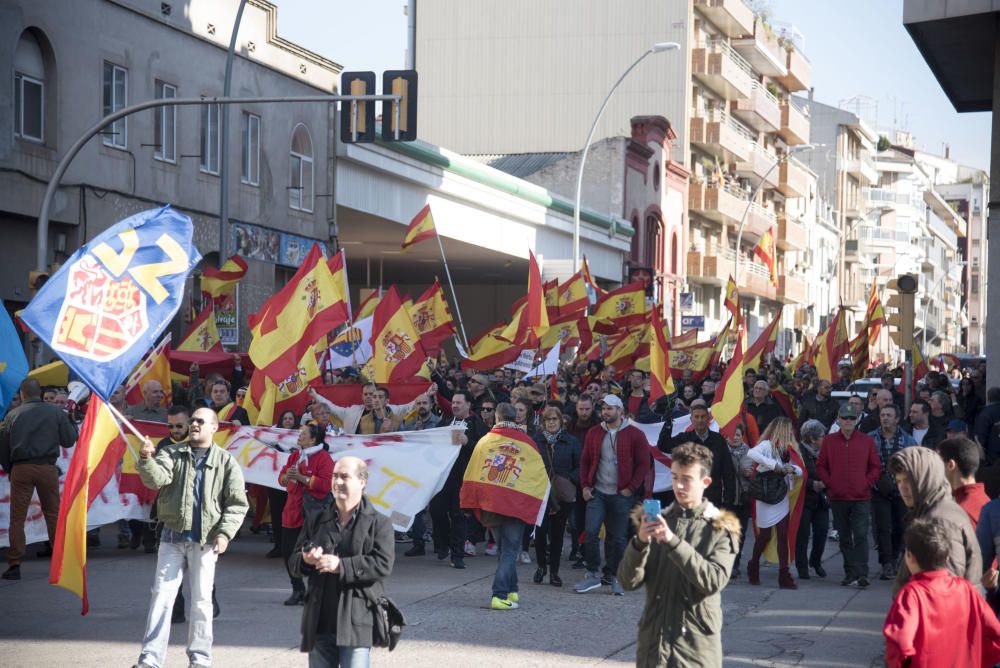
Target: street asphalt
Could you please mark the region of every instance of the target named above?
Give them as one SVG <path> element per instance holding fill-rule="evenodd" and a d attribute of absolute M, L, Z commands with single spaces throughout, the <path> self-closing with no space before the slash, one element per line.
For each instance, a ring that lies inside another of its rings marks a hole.
<path fill-rule="evenodd" d="M 521 608 L 502 612 L 488 610 L 495 558 L 481 555 L 466 559 L 467 569 L 458 571 L 431 555 L 409 558 L 401 555 L 410 545 L 398 542 L 396 566 L 387 588 L 409 619 L 402 641 L 395 651 L 373 650 L 374 666 L 474 666 L 481 663 L 520 666 L 634 665 L 636 628 L 644 597 L 638 592 L 615 598 L 607 587 L 580 596 L 571 589 L 582 571 L 562 567 L 563 588 L 531 583 L 535 565 L 519 565 Z M 137 551 L 115 549 L 115 527 L 105 527 L 101 533 L 103 547 L 90 549 L 88 565 L 89 615 L 80 617 L 79 600 L 68 591 L 48 585 L 48 560 L 32 558 L 23 562 L 20 582 L 0 581 L 0 664 L 6 668 L 56 666 L 129 668 L 139 656 L 156 556 Z M 731 583 L 723 593 L 725 623 L 723 637 L 726 666 L 881 666 L 884 652 L 882 624 L 890 599 L 890 583 L 875 579 L 867 590 L 839 586 L 843 573 L 837 543 L 830 541 L 824 558 L 829 577 L 800 582 L 798 591 L 778 590 L 776 567 L 763 567 L 761 586 L 749 586 L 744 578 Z M 223 668 L 256 666 L 278 668 L 306 666 L 306 658 L 298 650 L 301 608 L 281 605 L 291 590 L 280 560 L 263 558 L 271 546 L 266 536 L 244 532 L 221 560 L 216 577 L 222 614 L 215 622 L 214 665 Z M 167 665 L 185 667 L 186 625 L 174 625 Z"/>

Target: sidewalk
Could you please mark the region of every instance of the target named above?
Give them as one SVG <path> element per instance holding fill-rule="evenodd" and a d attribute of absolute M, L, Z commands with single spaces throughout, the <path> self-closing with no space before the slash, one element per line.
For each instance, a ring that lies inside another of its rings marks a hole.
<path fill-rule="evenodd" d="M 375 650 L 373 666 L 473 666 L 501 661 L 506 666 L 634 665 L 636 627 L 644 595 L 611 596 L 608 587 L 579 596 L 571 590 L 582 571 L 563 566 L 564 588 L 532 584 L 535 565 L 518 565 L 522 607 L 516 611 L 496 612 L 488 609 L 495 558 L 480 556 L 466 559 L 467 569 L 458 571 L 431 555 L 412 558 L 401 556 L 409 544 L 397 544 L 396 568 L 388 584 L 389 593 L 404 610 L 409 622 L 400 645 L 393 653 Z M 77 667 L 131 666 L 137 658 L 144 627 L 156 557 L 114 547 L 114 527 L 106 527 L 101 536 L 105 546 L 91 551 L 88 571 L 91 613 L 81 618 L 78 599 L 67 591 L 48 585 L 48 561 L 26 559 L 21 582 L 0 581 L 0 603 L 6 614 L 0 629 L 0 655 L 5 668 L 52 665 Z M 866 590 L 838 586 L 842 573 L 837 543 L 829 542 L 825 562 L 829 577 L 801 582 L 799 591 L 777 590 L 777 568 L 763 567 L 761 587 L 750 587 L 743 578 L 728 586 L 723 594 L 725 618 L 723 637 L 726 666 L 878 666 L 884 649 L 881 630 L 892 583 L 876 581 Z M 222 668 L 250 666 L 281 668 L 307 665 L 298 649 L 301 608 L 281 605 L 291 590 L 280 561 L 262 557 L 270 547 L 265 538 L 244 533 L 220 562 L 217 580 L 223 615 L 215 623 L 215 665 Z M 186 625 L 174 625 L 167 665 L 183 667 Z"/>

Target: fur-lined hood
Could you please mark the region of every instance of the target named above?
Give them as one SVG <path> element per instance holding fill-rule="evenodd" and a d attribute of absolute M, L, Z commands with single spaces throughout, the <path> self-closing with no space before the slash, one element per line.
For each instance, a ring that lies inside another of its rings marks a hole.
<path fill-rule="evenodd" d="M 704 500 L 701 504 L 690 511 L 685 511 L 675 502 L 661 511 L 661 515 L 665 518 L 673 516 L 679 516 L 686 512 L 690 512 L 692 518 L 701 518 L 712 523 L 714 529 L 727 531 L 738 541 L 742 531 L 740 522 L 737 516 L 728 510 L 719 509 L 708 500 Z M 643 516 L 643 505 L 635 505 L 630 514 L 633 524 L 637 527 L 641 524 Z"/>

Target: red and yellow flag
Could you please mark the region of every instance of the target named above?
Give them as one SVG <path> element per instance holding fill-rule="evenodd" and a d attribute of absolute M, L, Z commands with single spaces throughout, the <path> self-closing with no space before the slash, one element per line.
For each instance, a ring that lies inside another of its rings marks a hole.
<path fill-rule="evenodd" d="M 714 354 L 714 342 L 710 340 L 703 343 L 697 344 L 676 350 L 672 345 L 669 351 L 669 366 L 675 379 L 682 379 L 686 370 L 691 372 L 692 381 L 699 382 L 707 375 L 710 363 Z"/>
<path fill-rule="evenodd" d="M 649 325 L 643 325 L 624 332 L 612 342 L 609 342 L 609 349 L 604 358 L 605 366 L 613 365 L 620 371 L 631 369 L 639 358 L 647 357 L 650 353 L 650 344 L 647 338 L 650 336 Z"/>
<path fill-rule="evenodd" d="M 298 416 L 304 412 L 309 399 L 307 388 L 321 376 L 314 350 L 310 349 L 302 357 L 295 371 L 287 377 L 277 382 L 273 381 L 263 374 L 255 373 L 251 378 L 243 406 L 247 412 L 251 424 L 255 425 L 270 426 L 275 424 L 279 416 L 286 410 L 293 410 Z"/>
<path fill-rule="evenodd" d="M 648 309 L 645 300 L 645 290 L 641 282 L 637 281 L 626 285 L 601 297 L 595 305 L 593 315 L 594 319 L 612 322 L 616 329 L 641 324 L 645 320 Z"/>
<path fill-rule="evenodd" d="M 843 314 L 845 309 L 842 305 L 827 328 L 819 335 L 815 347 L 814 360 L 819 379 L 832 382 L 836 381 L 839 360 L 850 351 L 850 340 L 847 332 L 846 321 Z"/>
<path fill-rule="evenodd" d="M 669 343 L 671 349 L 679 349 L 691 347 L 697 344 L 698 333 L 698 329 L 691 329 L 670 339 Z"/>
<path fill-rule="evenodd" d="M 214 307 L 210 301 L 194 321 L 175 350 L 189 352 L 224 352 L 214 316 Z"/>
<path fill-rule="evenodd" d="M 714 401 L 711 408 L 712 417 L 719 423 L 719 432 L 728 438 L 732 435 L 736 427 L 742 422 L 745 399 L 745 392 L 743 382 L 744 358 L 743 347 L 743 340 L 744 332 L 741 326 L 738 331 L 736 349 L 717 387 Z"/>
<path fill-rule="evenodd" d="M 765 361 L 766 355 L 773 352 L 776 346 L 778 328 L 781 318 L 781 312 L 779 311 L 773 322 L 766 327 L 758 336 L 754 342 L 746 351 L 743 362 L 744 369 L 753 369 L 756 371 L 760 371 Z"/>
<path fill-rule="evenodd" d="M 478 441 L 464 474 L 460 497 L 460 507 L 465 510 L 472 510 L 477 517 L 484 511 L 518 519 L 530 526 L 534 526 L 542 522 L 550 486 L 548 475 L 538 447 L 533 440 L 520 430 L 496 427 Z"/>
<path fill-rule="evenodd" d="M 420 342 L 420 335 L 413 323 L 395 287 L 391 286 L 375 310 L 372 326 L 372 335 L 371 342 L 373 353 L 371 364 L 373 369 L 372 381 L 378 383 L 396 382 L 409 379 L 419 372 L 425 361 L 426 355 Z"/>
<path fill-rule="evenodd" d="M 408 226 L 402 246 L 402 251 L 404 252 L 414 245 L 422 241 L 436 237 L 436 229 L 429 204 L 426 204 L 411 221 Z"/>
<path fill-rule="evenodd" d="M 650 369 L 650 405 L 654 404 L 661 397 L 670 395 L 675 392 L 675 387 L 670 366 L 670 348 L 665 325 L 660 314 L 660 309 L 656 307 L 653 311 L 652 319 L 649 363 Z"/>
<path fill-rule="evenodd" d="M 866 312 L 865 323 L 865 327 L 867 331 L 869 344 L 875 346 L 882 327 L 886 322 L 885 313 L 877 292 L 877 282 L 873 281 Z"/>
<path fill-rule="evenodd" d="M 596 282 L 589 270 L 589 266 L 585 255 L 582 258 L 581 270 L 580 270 L 586 285 L 593 291 L 597 299 L 599 299 L 608 293 L 604 290 L 596 283 Z"/>
<path fill-rule="evenodd" d="M 86 545 L 87 513 L 89 507 L 113 475 L 126 447 L 126 443 L 112 414 L 96 394 L 92 394 L 68 470 L 61 498 L 53 554 L 50 568 L 49 583 L 70 590 L 82 599 L 82 615 L 88 614 L 89 606 L 86 578 L 87 549 Z"/>
<path fill-rule="evenodd" d="M 550 322 L 550 327 L 540 339 L 539 352 L 545 353 L 557 344 L 561 342 L 561 350 L 566 351 L 569 347 L 576 346 L 589 348 L 591 343 L 591 336 L 587 319 L 579 317 L 576 313 Z"/>
<path fill-rule="evenodd" d="M 738 320 L 739 318 L 739 298 L 737 285 L 732 275 L 730 275 L 725 289 L 724 304 L 725 308 L 731 312 L 732 316 Z"/>
<path fill-rule="evenodd" d="M 548 313 L 545 304 L 540 272 L 534 253 L 529 250 L 529 264 L 528 291 L 526 297 L 515 304 L 516 310 L 510 323 L 497 337 L 521 348 L 537 348 L 541 337 L 545 334 L 549 327 Z"/>
<path fill-rule="evenodd" d="M 550 319 L 558 317 L 559 313 L 559 288 L 557 279 L 553 279 L 543 284 L 543 289 L 545 305 Z"/>
<path fill-rule="evenodd" d="M 343 291 L 346 283 L 341 273 L 345 271 L 342 254 L 335 255 L 328 264 L 323 258 L 319 245 L 313 245 L 304 262 L 288 284 L 265 302 L 261 309 L 248 320 L 254 335 L 248 353 L 259 371 L 278 383 L 295 373 L 304 354 L 322 337 L 349 318 L 348 297 Z"/>
<path fill-rule="evenodd" d="M 499 337 L 507 328 L 509 323 L 498 323 L 484 332 L 469 343 L 468 358 L 462 361 L 461 366 L 464 369 L 485 370 L 503 366 L 517 359 L 520 353 L 520 348 Z"/>
<path fill-rule="evenodd" d="M 455 333 L 454 321 L 451 314 L 440 283 L 436 279 L 434 284 L 416 300 L 410 310 L 410 315 L 420 337 L 421 343 L 427 356 L 434 356 L 438 351 L 442 342 Z"/>
<path fill-rule="evenodd" d="M 234 291 L 237 284 L 246 274 L 248 269 L 247 262 L 238 255 L 233 255 L 219 268 L 209 267 L 204 270 L 200 280 L 200 285 L 202 293 L 213 300 L 219 300 Z"/>
<path fill-rule="evenodd" d="M 587 286 L 582 270 L 572 276 L 558 288 L 558 305 L 560 317 L 581 314 L 589 304 L 589 300 L 587 294 Z"/>
<path fill-rule="evenodd" d="M 146 382 L 155 380 L 160 383 L 164 393 L 161 405 L 167 407 L 172 406 L 172 381 L 168 354 L 170 349 L 171 336 L 169 331 L 157 346 L 149 352 L 132 373 L 126 381 L 126 401 L 130 404 L 140 403 L 144 399 L 142 389 Z"/>
<path fill-rule="evenodd" d="M 768 269 L 772 285 L 777 285 L 776 253 L 772 229 L 768 229 L 761 237 L 759 241 L 753 249 L 754 253 Z"/>
<path fill-rule="evenodd" d="M 869 331 L 863 327 L 856 336 L 850 340 L 849 345 L 850 353 L 852 361 L 852 379 L 858 379 L 866 377 L 869 364 Z"/>
<path fill-rule="evenodd" d="M 912 386 L 911 390 L 913 398 L 917 398 L 917 389 L 919 381 L 930 371 L 929 367 L 915 340 L 911 348 L 912 363 L 913 367 Z"/>
<path fill-rule="evenodd" d="M 794 375 L 804 364 L 811 364 L 813 360 L 812 353 L 812 345 L 804 335 L 802 341 L 802 351 L 790 362 L 789 367 L 790 373 Z"/>

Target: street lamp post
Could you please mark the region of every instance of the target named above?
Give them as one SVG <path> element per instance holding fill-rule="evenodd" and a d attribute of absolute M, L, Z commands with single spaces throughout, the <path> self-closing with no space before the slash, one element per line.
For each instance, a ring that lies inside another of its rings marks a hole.
<path fill-rule="evenodd" d="M 590 146 L 598 124 L 614 92 L 631 71 L 644 59 L 651 54 L 680 49 L 680 45 L 675 42 L 659 42 L 654 44 L 627 68 L 612 87 L 604 99 L 599 109 L 588 134 L 582 153 L 578 170 L 574 211 L 573 252 L 573 272 L 576 273 L 580 267 L 580 215 L 583 172 Z"/>
<path fill-rule="evenodd" d="M 821 145 L 805 144 L 789 148 L 784 154 L 777 159 L 765 173 L 752 192 L 740 220 L 737 236 L 735 250 L 733 279 L 739 284 L 739 265 L 741 241 L 748 213 L 765 181 L 770 174 L 783 162 L 784 162 L 795 153 L 808 151 Z"/>
<path fill-rule="evenodd" d="M 929 308 L 931 299 L 933 299 L 933 295 L 937 293 L 938 289 L 943 283 L 945 279 L 949 277 L 954 269 L 960 269 L 969 263 L 965 261 L 960 261 L 951 264 L 949 267 L 936 282 L 929 293 L 928 304 L 924 310 L 924 326 L 922 329 L 922 341 L 921 352 L 926 355 L 927 331 L 927 321 Z"/>

